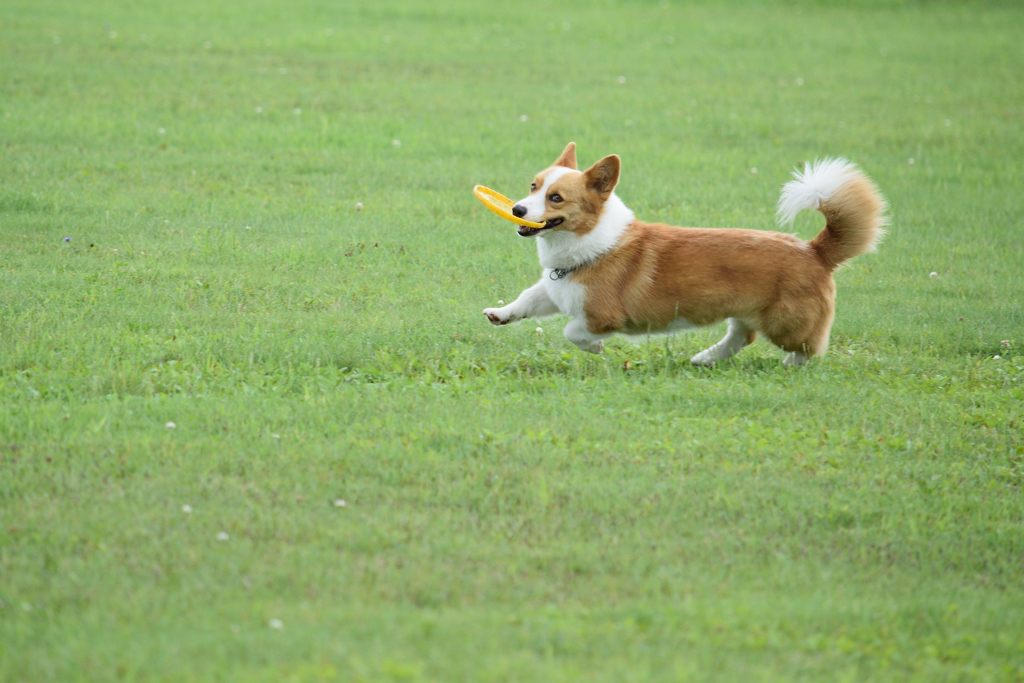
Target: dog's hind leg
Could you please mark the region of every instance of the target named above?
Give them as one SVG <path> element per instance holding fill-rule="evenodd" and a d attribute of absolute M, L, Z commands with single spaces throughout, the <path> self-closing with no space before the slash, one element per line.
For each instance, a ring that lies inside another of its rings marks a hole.
<path fill-rule="evenodd" d="M 831 326 L 834 311 L 831 300 L 825 300 L 792 307 L 787 317 L 763 320 L 761 330 L 770 341 L 787 353 L 783 361 L 783 365 L 791 367 L 802 365 L 810 358 L 824 354 L 828 346 Z"/>
<path fill-rule="evenodd" d="M 742 321 L 736 318 L 728 318 L 728 330 L 724 338 L 714 345 L 702 351 L 691 358 L 692 364 L 700 366 L 710 366 L 721 360 L 730 358 L 755 340 L 757 332 Z"/>
<path fill-rule="evenodd" d="M 483 313 L 493 325 L 503 325 L 526 318 L 550 316 L 559 312 L 557 305 L 549 298 L 544 281 L 541 280 L 531 287 L 523 291 L 517 299 L 510 304 L 501 308 L 486 308 Z"/>

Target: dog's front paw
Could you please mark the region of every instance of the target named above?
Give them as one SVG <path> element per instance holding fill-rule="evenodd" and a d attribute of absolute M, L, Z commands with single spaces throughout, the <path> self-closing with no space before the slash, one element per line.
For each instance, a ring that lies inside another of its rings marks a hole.
<path fill-rule="evenodd" d="M 513 316 L 505 309 L 488 308 L 483 311 L 484 314 L 493 325 L 499 326 L 508 324 L 514 320 Z"/>
<path fill-rule="evenodd" d="M 601 354 L 603 351 L 603 340 L 598 339 L 592 342 L 582 350 L 592 353 L 597 354 Z"/>

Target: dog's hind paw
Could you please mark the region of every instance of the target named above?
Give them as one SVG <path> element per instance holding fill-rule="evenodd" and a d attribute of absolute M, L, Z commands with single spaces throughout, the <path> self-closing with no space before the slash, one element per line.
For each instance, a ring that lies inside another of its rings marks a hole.
<path fill-rule="evenodd" d="M 695 355 L 690 359 L 691 363 L 696 366 L 709 367 L 715 365 L 719 359 L 715 348 L 714 347 L 706 349 Z"/>
<path fill-rule="evenodd" d="M 799 366 L 807 362 L 808 358 L 805 354 L 798 352 L 790 352 L 782 361 L 783 365 L 787 367 L 794 367 Z"/>

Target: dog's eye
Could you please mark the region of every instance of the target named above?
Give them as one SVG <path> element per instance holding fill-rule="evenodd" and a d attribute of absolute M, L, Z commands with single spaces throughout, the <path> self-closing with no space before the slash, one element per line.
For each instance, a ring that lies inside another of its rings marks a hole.
<path fill-rule="evenodd" d="M 549 200 L 555 203 L 560 203 L 564 200 L 563 199 L 560 195 L 556 193 L 557 194 L 552 194 L 549 198 Z"/>
<path fill-rule="evenodd" d="M 531 183 L 530 190 L 531 188 L 531 192 L 536 191 L 537 188 L 536 183 Z"/>

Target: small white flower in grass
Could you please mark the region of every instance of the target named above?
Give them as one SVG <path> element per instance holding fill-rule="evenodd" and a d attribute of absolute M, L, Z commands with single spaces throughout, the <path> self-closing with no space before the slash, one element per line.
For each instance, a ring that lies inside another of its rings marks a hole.
<path fill-rule="evenodd" d="M 301 115 L 302 111 L 301 108 L 295 108 L 293 112 L 296 116 Z"/>
<path fill-rule="evenodd" d="M 170 421 L 165 424 L 165 427 L 169 429 L 173 429 L 177 427 L 176 426 L 175 422 L 171 421 Z"/>
<path fill-rule="evenodd" d="M 264 111 L 263 110 L 262 106 L 258 106 L 256 107 L 255 108 L 255 113 L 260 114 Z"/>
<path fill-rule="evenodd" d="M 909 158 L 908 161 L 908 165 L 914 165 L 915 163 L 915 159 L 913 158 Z"/>
<path fill-rule="evenodd" d="M 500 305 L 504 305 L 504 300 L 500 300 L 499 298 L 498 303 Z"/>
<path fill-rule="evenodd" d="M 397 147 L 401 146 L 401 141 L 397 139 L 395 139 L 392 141 L 392 145 L 396 147 Z"/>
<path fill-rule="evenodd" d="M 932 278 L 938 278 L 939 276 L 937 272 L 933 271 L 929 273 L 929 277 Z"/>
<path fill-rule="evenodd" d="M 542 334 L 543 332 L 543 328 L 538 326 L 535 330 L 536 333 L 538 334 Z"/>
<path fill-rule="evenodd" d="M 360 202 L 356 202 L 355 207 L 354 207 L 356 211 L 362 211 L 364 207 L 362 203 Z"/>
<path fill-rule="evenodd" d="M 277 630 L 280 630 L 284 628 L 284 624 L 281 620 L 274 618 L 276 619 L 271 619 L 268 623 L 270 628 Z"/>
<path fill-rule="evenodd" d="M 616 81 L 620 84 L 625 84 L 627 80 L 625 76 L 619 76 Z"/>
<path fill-rule="evenodd" d="M 752 167 L 751 166 L 750 171 L 752 174 L 756 174 L 758 173 L 758 169 L 756 167 Z"/>
<path fill-rule="evenodd" d="M 997 354 L 993 356 L 993 359 L 1001 359 L 1001 356 L 998 354 Z"/>
<path fill-rule="evenodd" d="M 281 438 L 279 434 L 273 433 L 272 432 L 271 437 L 275 439 L 279 439 Z"/>
<path fill-rule="evenodd" d="M 219 541 L 227 541 L 230 537 L 228 533 L 222 531 L 217 534 L 216 539 Z"/>
<path fill-rule="evenodd" d="M 520 121 L 523 122 L 527 122 L 528 120 L 528 116 L 525 114 L 524 114 L 520 116 Z"/>
<path fill-rule="evenodd" d="M 181 509 L 183 513 L 187 514 L 191 514 L 193 510 L 191 506 L 187 504 L 184 504 Z"/>
<path fill-rule="evenodd" d="M 337 507 L 345 507 L 347 504 L 345 500 L 339 498 L 334 501 L 334 505 Z"/>
<path fill-rule="evenodd" d="M 165 128 L 161 127 L 157 131 L 159 135 L 165 135 L 166 133 L 166 132 Z"/>
<path fill-rule="evenodd" d="M 252 230 L 251 226 L 245 226 L 245 229 L 248 230 Z"/>

